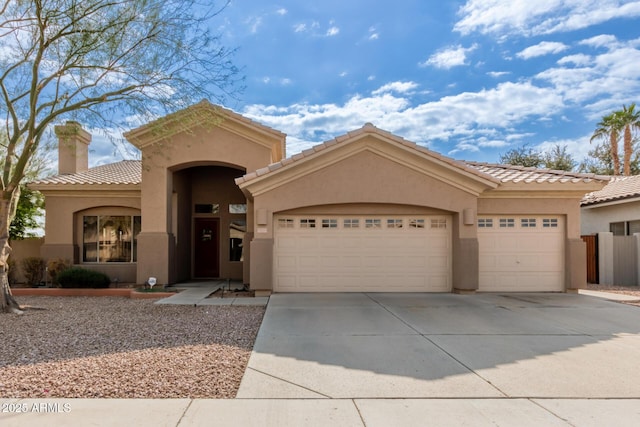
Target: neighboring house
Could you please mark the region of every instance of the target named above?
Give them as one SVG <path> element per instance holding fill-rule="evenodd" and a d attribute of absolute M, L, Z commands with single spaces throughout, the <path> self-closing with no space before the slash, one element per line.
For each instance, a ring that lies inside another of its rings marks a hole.
<path fill-rule="evenodd" d="M 600 190 L 588 194 L 581 200 L 582 212 L 582 235 L 588 235 L 603 232 L 611 232 L 616 236 L 632 235 L 640 232 L 640 175 L 635 176 L 613 177 L 607 185 Z"/>
<path fill-rule="evenodd" d="M 55 128 L 60 140 L 60 175 L 30 184 L 45 194 L 47 215 L 42 257 L 62 257 L 89 268 L 99 269 L 123 281 L 142 283 L 152 275 L 164 284 L 196 279 L 225 278 L 241 280 L 255 290 L 280 292 L 303 291 L 427 291 L 450 292 L 497 291 L 562 291 L 585 287 L 585 245 L 580 239 L 580 200 L 585 193 L 601 189 L 608 178 L 590 175 L 452 160 L 369 124 L 286 159 L 284 134 L 205 101 L 124 134 L 142 153 L 142 162 L 126 161 L 87 169 L 87 148 L 91 137 L 74 122 Z"/>
<path fill-rule="evenodd" d="M 633 235 L 640 232 L 640 176 L 626 176 L 624 177 L 613 177 L 607 185 L 600 190 L 585 195 L 581 202 L 581 232 L 586 240 L 592 240 L 593 249 L 589 251 L 588 263 L 589 275 L 590 280 L 602 284 L 631 285 L 640 285 L 640 235 Z"/>

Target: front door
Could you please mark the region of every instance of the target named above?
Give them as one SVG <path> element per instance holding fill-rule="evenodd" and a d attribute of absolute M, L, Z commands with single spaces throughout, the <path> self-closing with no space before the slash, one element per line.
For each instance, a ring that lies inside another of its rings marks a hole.
<path fill-rule="evenodd" d="M 195 218 L 194 255 L 194 277 L 199 278 L 215 278 L 219 277 L 219 220 L 208 218 Z"/>

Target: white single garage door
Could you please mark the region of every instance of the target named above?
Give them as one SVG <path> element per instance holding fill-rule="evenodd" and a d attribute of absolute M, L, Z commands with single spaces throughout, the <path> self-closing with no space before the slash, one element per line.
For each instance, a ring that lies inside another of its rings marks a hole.
<path fill-rule="evenodd" d="M 447 216 L 275 216 L 274 278 L 274 292 L 447 292 L 451 290 L 451 217 Z"/>
<path fill-rule="evenodd" d="M 540 291 L 564 291 L 564 245 L 565 237 L 563 216 L 543 216 L 534 215 L 530 216 L 479 216 L 478 221 L 479 261 L 479 291 L 535 292 Z"/>

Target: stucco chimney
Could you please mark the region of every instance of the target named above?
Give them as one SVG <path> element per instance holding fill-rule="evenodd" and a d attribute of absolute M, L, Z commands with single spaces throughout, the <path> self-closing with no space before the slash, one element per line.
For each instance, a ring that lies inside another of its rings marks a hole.
<path fill-rule="evenodd" d="M 66 124 L 55 126 L 55 133 L 58 138 L 58 174 L 71 174 L 88 170 L 88 147 L 91 141 L 91 134 L 84 130 L 79 123 L 72 121 L 67 121 Z"/>

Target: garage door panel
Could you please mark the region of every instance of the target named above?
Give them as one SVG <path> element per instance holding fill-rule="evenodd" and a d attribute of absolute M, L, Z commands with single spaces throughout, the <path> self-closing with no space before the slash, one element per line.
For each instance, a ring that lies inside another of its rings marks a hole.
<path fill-rule="evenodd" d="M 564 222 L 562 217 L 555 217 L 557 227 L 542 227 L 544 217 L 535 215 L 523 217 L 514 216 L 502 217 L 496 215 L 492 217 L 494 227 L 478 228 L 479 251 L 479 291 L 564 291 Z M 510 218 L 514 226 L 509 228 L 497 226 L 502 218 Z M 485 224 L 489 221 L 481 221 Z"/>
<path fill-rule="evenodd" d="M 406 217 L 394 217 L 391 221 L 381 217 L 379 228 L 365 228 L 365 217 L 353 228 L 342 228 L 343 220 L 338 217 L 336 229 L 305 229 L 298 227 L 275 230 L 274 277 L 274 291 L 285 291 L 451 291 L 451 220 L 447 216 L 444 223 L 441 219 L 437 225 L 445 228 L 430 228 L 431 223 L 428 218 L 423 218 L 424 228 L 409 227 L 410 219 Z M 299 226 L 299 218 L 289 217 Z M 316 217 L 316 224 L 322 224 L 320 217 Z M 391 223 L 396 227 L 386 227 Z"/>

